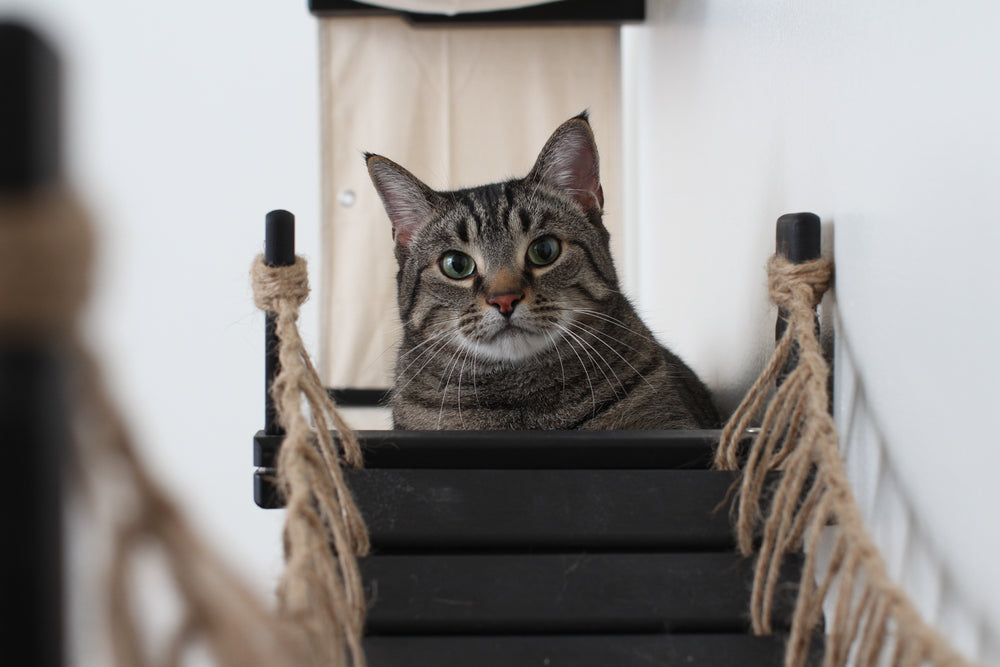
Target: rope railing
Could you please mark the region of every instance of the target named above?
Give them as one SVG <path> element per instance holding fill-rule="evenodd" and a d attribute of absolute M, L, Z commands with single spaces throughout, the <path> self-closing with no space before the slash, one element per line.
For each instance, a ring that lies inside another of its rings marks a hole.
<path fill-rule="evenodd" d="M 755 634 L 770 634 L 781 566 L 787 555 L 804 551 L 804 560 L 785 658 L 786 667 L 806 665 L 825 604 L 832 605 L 833 613 L 825 618 L 824 667 L 847 664 L 849 657 L 862 667 L 884 664 L 907 666 L 966 667 L 972 665 L 921 617 L 912 601 L 891 578 L 882 557 L 867 530 L 845 472 L 838 445 L 838 434 L 829 409 L 829 367 L 821 351 L 814 311 L 832 282 L 833 265 L 823 257 L 798 264 L 777 254 L 768 262 L 769 296 L 785 315 L 786 327 L 768 364 L 725 426 L 715 460 L 715 468 L 742 471 L 735 490 L 735 529 L 740 552 L 756 556 L 750 615 Z M 743 443 L 744 433 L 763 412 L 758 433 L 748 450 Z M 777 483 L 764 484 L 768 474 L 780 471 Z M 820 552 L 828 551 L 828 561 L 821 566 Z"/>
<path fill-rule="evenodd" d="M 284 534 L 286 567 L 277 592 L 283 615 L 310 629 L 318 654 L 341 653 L 341 643 L 346 643 L 350 664 L 361 667 L 365 664 L 361 641 L 365 615 L 365 600 L 357 558 L 368 554 L 369 542 L 365 525 L 343 477 L 342 462 L 352 467 L 362 466 L 362 453 L 354 433 L 341 418 L 313 366 L 297 328 L 298 310 L 309 294 L 306 261 L 299 256 L 287 266 L 269 265 L 264 254 L 257 257 L 251 270 L 256 306 L 274 316 L 274 334 L 277 344 L 278 369 L 270 388 L 280 426 L 286 434 L 278 455 L 277 474 L 287 513 Z M 295 222 L 287 212 L 269 214 L 269 233 L 280 234 Z M 330 431 L 336 429 L 343 451 L 338 451 Z M 329 655 L 329 660 L 349 660 L 339 655 Z"/>

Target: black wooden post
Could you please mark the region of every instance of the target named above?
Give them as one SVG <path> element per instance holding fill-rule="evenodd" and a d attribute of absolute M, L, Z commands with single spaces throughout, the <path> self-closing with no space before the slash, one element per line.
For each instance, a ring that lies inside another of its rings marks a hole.
<path fill-rule="evenodd" d="M 264 259 L 266 266 L 291 266 L 295 261 L 295 216 L 286 210 L 277 209 L 269 212 L 266 216 L 265 244 Z M 278 421 L 276 410 L 270 387 L 280 368 L 278 356 L 278 341 L 276 333 L 276 314 L 268 311 L 265 316 L 265 426 L 264 430 L 267 435 L 283 435 L 284 431 Z"/>
<path fill-rule="evenodd" d="M 776 252 L 781 256 L 796 264 L 804 263 L 821 257 L 821 220 L 816 214 L 808 212 L 784 214 L 776 222 Z M 782 337 L 787 327 L 787 313 L 783 309 L 779 309 L 775 335 L 777 341 Z M 786 375 L 797 365 L 798 355 L 797 346 L 792 352 L 786 365 L 777 381 L 779 387 Z"/>
<path fill-rule="evenodd" d="M 63 369 L 54 340 L 0 329 L 0 433 L 3 440 L 5 474 L 0 501 L 5 509 L 5 543 L 0 552 L 0 607 L 3 651 L 9 661 L 46 667 L 64 663 L 62 472 L 68 438 L 66 404 L 63 394 Z M 58 180 L 60 169 L 59 60 L 54 50 L 30 28 L 17 23 L 0 23 L 0 196 L 8 200 L 31 196 L 36 189 Z M 31 224 L 20 219 L 1 219 L 1 225 Z M 1 285 L 0 289 L 17 289 L 17 285 Z"/>

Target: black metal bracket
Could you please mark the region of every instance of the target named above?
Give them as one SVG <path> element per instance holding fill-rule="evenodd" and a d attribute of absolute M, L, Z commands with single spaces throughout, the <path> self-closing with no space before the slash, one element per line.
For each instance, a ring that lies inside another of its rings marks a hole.
<path fill-rule="evenodd" d="M 646 19 L 646 0 L 618 0 L 611 2 L 604 0 L 567 0 L 502 11 L 463 13 L 452 16 L 440 14 L 429 14 L 400 11 L 349 0 L 309 0 L 309 9 L 315 16 L 327 18 L 362 16 L 400 16 L 413 25 L 438 27 L 463 25 L 492 26 L 537 24 L 556 25 L 602 24 L 613 23 L 640 22 Z"/>

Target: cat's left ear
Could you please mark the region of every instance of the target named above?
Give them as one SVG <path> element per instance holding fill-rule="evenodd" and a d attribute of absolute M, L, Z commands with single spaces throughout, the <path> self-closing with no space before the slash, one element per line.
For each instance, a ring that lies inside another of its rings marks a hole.
<path fill-rule="evenodd" d="M 570 195 L 586 210 L 603 208 L 604 198 L 599 175 L 599 158 L 595 140 L 586 111 L 562 124 L 551 136 L 540 153 L 528 178 Z"/>

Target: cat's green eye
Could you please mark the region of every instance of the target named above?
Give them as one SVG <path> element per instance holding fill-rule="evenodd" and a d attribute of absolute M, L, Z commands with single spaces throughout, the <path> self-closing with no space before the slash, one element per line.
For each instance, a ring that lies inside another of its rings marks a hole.
<path fill-rule="evenodd" d="M 442 256 L 440 262 L 441 271 L 448 277 L 457 280 L 463 279 L 472 275 L 476 267 L 474 260 L 467 254 L 457 251 L 449 251 Z"/>
<path fill-rule="evenodd" d="M 561 247 L 559 240 L 551 236 L 546 236 L 538 239 L 529 246 L 527 253 L 527 258 L 530 263 L 536 266 L 545 266 L 552 263 L 560 255 Z"/>

